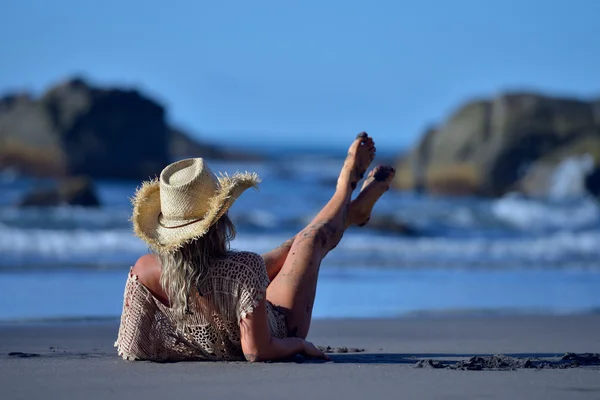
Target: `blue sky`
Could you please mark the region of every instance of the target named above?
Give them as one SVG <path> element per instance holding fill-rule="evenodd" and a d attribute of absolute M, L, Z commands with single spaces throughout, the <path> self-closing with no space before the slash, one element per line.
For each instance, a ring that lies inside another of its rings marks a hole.
<path fill-rule="evenodd" d="M 328 146 L 344 147 L 357 132 L 364 129 L 374 136 L 380 148 L 392 150 L 414 143 L 427 125 L 440 121 L 469 98 L 493 95 L 506 90 L 529 89 L 548 93 L 600 98 L 600 0 L 541 1 L 524 0 L 318 1 L 251 1 L 63 0 L 2 0 L 0 6 L 0 91 L 27 90 L 39 93 L 52 84 L 74 74 L 82 74 L 96 83 L 135 86 L 168 105 L 170 120 L 206 139 L 233 144 L 282 143 L 309 147 Z"/>

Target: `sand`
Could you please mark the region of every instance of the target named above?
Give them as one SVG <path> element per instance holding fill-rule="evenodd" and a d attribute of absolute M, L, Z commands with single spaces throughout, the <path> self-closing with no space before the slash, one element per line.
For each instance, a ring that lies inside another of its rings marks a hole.
<path fill-rule="evenodd" d="M 117 328 L 117 321 L 85 323 L 0 324 L 0 399 L 31 399 L 182 398 L 189 395 L 194 398 L 295 399 L 365 399 L 388 398 L 427 399 L 431 398 L 460 399 L 480 398 L 505 399 L 600 398 L 600 365 L 586 365 L 584 357 L 572 365 L 573 358 L 561 360 L 565 353 L 592 353 L 583 356 L 593 361 L 593 353 L 600 353 L 600 315 L 580 316 L 506 316 L 484 317 L 454 316 L 407 318 L 384 320 L 337 320 L 315 321 L 309 338 L 316 344 L 333 348 L 332 363 L 306 361 L 299 357 L 284 363 L 242 363 L 196 362 L 164 364 L 145 362 L 126 362 L 117 357 L 112 346 Z M 459 367 L 474 363 L 483 365 L 484 371 Z M 525 367 L 527 359 L 536 365 Z M 506 358 L 493 358 L 497 354 L 504 354 Z"/>

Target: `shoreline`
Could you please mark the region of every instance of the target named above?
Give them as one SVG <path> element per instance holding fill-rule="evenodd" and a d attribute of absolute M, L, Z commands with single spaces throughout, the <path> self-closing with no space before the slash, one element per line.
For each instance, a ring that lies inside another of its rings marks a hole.
<path fill-rule="evenodd" d="M 376 396 L 418 398 L 460 397 L 523 398 L 597 398 L 600 393 L 600 365 L 563 369 L 518 369 L 477 371 L 436 368 L 429 363 L 460 363 L 476 356 L 484 357 L 502 354 L 521 360 L 528 358 L 556 363 L 565 353 L 600 353 L 600 314 L 573 316 L 506 316 L 480 317 L 464 316 L 410 317 L 383 319 L 327 319 L 314 322 L 308 339 L 317 345 L 337 348 L 364 349 L 364 352 L 332 353 L 332 362 L 316 362 L 297 357 L 289 362 L 267 363 L 188 362 L 178 363 L 125 362 L 118 357 L 113 346 L 118 326 L 118 321 L 0 324 L 0 383 L 8 395 L 2 398 L 86 398 L 177 397 L 195 394 L 210 398 L 241 396 L 248 398 L 341 398 L 349 400 Z M 423 359 L 423 368 L 415 367 Z"/>
<path fill-rule="evenodd" d="M 373 321 L 409 321 L 422 320 L 465 319 L 530 318 L 559 318 L 600 316 L 600 308 L 592 307 L 586 310 L 564 311 L 559 312 L 551 309 L 498 308 L 475 308 L 436 310 L 427 309 L 412 311 L 397 315 L 387 316 L 330 317 L 313 317 L 313 321 L 319 323 L 329 323 L 338 321 L 359 323 Z M 4 319 L 0 319 L 0 328 L 5 327 L 50 326 L 100 324 L 118 324 L 120 320 L 120 315 L 111 315 L 101 316 L 91 315 L 89 316 L 76 316 Z"/>
<path fill-rule="evenodd" d="M 529 317 L 572 317 L 600 315 L 600 308 L 592 307 L 585 309 L 579 309 L 575 311 L 554 311 L 550 309 L 520 308 L 482 308 L 470 307 L 472 308 L 440 309 L 427 309 L 411 311 L 397 315 L 385 316 L 369 316 L 347 317 L 343 316 L 339 317 L 332 316 L 322 317 L 313 317 L 313 321 L 376 321 L 412 319 L 424 319 L 463 318 Z M 80 323 L 92 322 L 90 323 L 118 322 L 120 315 L 116 315 L 96 316 L 92 315 L 84 316 L 64 317 L 59 317 L 0 320 L 0 326 L 4 325 L 21 324 L 41 324 Z"/>
<path fill-rule="evenodd" d="M 553 315 L 598 313 L 600 309 L 600 297 L 596 295 L 600 279 L 600 271 L 590 272 L 554 271 L 517 271 L 487 272 L 464 270 L 450 271 L 428 270 L 387 270 L 348 268 L 344 269 L 322 268 L 319 278 L 319 286 L 313 313 L 314 318 L 388 318 L 435 315 L 465 315 L 474 314 L 483 316 L 504 315 Z M 59 271 L 42 274 L 20 274 L 0 273 L 0 304 L 13 304 L 0 309 L 0 321 L 44 320 L 118 317 L 122 311 L 123 289 L 127 274 L 126 270 L 104 271 Z M 40 301 L 42 297 L 53 301 Z"/>

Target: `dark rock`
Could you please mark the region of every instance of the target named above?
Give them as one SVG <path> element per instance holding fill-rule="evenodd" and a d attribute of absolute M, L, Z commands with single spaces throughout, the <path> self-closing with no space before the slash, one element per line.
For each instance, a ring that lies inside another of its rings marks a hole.
<path fill-rule="evenodd" d="M 28 175 L 43 177 L 57 177 L 79 175 L 87 175 L 93 178 L 116 179 L 144 179 L 159 174 L 162 168 L 171 161 L 188 156 L 201 156 L 214 158 L 241 157 L 242 153 L 221 151 L 218 147 L 198 143 L 183 131 L 173 129 L 167 125 L 163 106 L 136 91 L 117 88 L 100 88 L 91 86 L 82 79 L 73 79 L 52 88 L 39 99 L 24 95 L 10 95 L 0 99 L 0 168 L 9 168 Z"/>
<path fill-rule="evenodd" d="M 169 162 L 168 145 L 168 132 L 165 120 L 165 111 L 161 105 L 144 97 L 135 90 L 101 89 L 91 87 L 81 80 L 76 79 L 54 88 L 45 94 L 41 101 L 50 114 L 54 126 L 58 132 L 66 155 L 69 174 L 74 175 L 84 174 L 97 178 L 137 179 L 155 175 Z"/>
<path fill-rule="evenodd" d="M 563 361 L 569 361 L 572 363 L 577 363 L 577 365 L 600 365 L 600 353 L 567 353 L 560 359 Z"/>
<path fill-rule="evenodd" d="M 599 198 L 600 198 L 600 167 L 597 167 L 592 173 L 587 176 L 585 181 L 585 185 L 588 191 L 593 195 Z"/>
<path fill-rule="evenodd" d="M 58 182 L 55 187 L 47 188 L 38 188 L 25 195 L 18 205 L 23 207 L 28 206 L 46 207 L 50 206 L 67 205 L 73 205 L 89 207 L 98 207 L 100 203 L 96 194 L 92 180 L 85 177 L 74 177 L 64 179 Z"/>
<path fill-rule="evenodd" d="M 479 356 L 471 357 L 469 360 L 457 362 L 452 368 L 456 369 L 477 371 L 482 370 L 513 370 L 519 368 L 531 368 L 533 364 L 530 358 L 523 358 L 509 357 L 502 355 L 495 355 L 493 356 Z"/>
<path fill-rule="evenodd" d="M 474 195 L 499 196 L 516 189 L 519 182 L 536 163 L 541 162 L 548 166 L 555 166 L 565 158 L 588 153 L 600 164 L 600 108 L 597 103 L 524 93 L 502 95 L 490 100 L 481 100 L 468 103 L 451 116 L 445 124 L 436 128 L 429 128 L 415 148 L 399 160 L 394 184 L 396 188 L 411 190 L 424 189 L 431 193 L 455 195 Z"/>
<path fill-rule="evenodd" d="M 414 228 L 404 222 L 399 220 L 393 216 L 387 215 L 372 215 L 368 222 L 360 229 L 369 229 L 382 231 L 399 234 L 403 235 L 414 236 L 418 235 L 418 231 Z"/>
<path fill-rule="evenodd" d="M 445 364 L 439 361 L 437 361 L 430 359 L 426 359 L 424 360 L 419 360 L 415 365 L 416 368 L 425 368 L 438 369 L 442 369 L 447 368 L 447 364 Z"/>
<path fill-rule="evenodd" d="M 545 360 L 537 359 L 539 358 L 507 356 L 502 354 L 489 356 L 475 356 L 471 357 L 467 360 L 451 361 L 437 361 L 430 359 L 424 359 L 416 362 L 415 367 L 420 368 L 448 369 L 457 370 L 480 371 L 484 370 L 509 371 L 519 369 L 562 369 L 577 368 L 581 366 L 593 366 L 600 365 L 600 355 L 596 353 L 567 353 L 560 358 L 554 357 Z"/>

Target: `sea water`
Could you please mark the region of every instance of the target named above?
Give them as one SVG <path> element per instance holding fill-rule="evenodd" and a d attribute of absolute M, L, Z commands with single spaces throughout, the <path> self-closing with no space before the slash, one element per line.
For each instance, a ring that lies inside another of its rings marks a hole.
<path fill-rule="evenodd" d="M 567 313 L 588 312 L 600 309 L 600 207 L 594 199 L 583 195 L 534 199 L 513 195 L 497 199 L 431 197 L 414 193 L 388 191 L 375 207 L 374 216 L 409 225 L 415 233 L 407 235 L 366 228 L 350 228 L 338 247 L 327 256 L 322 265 L 314 313 L 316 317 L 390 317 L 417 313 L 474 311 L 479 312 L 526 312 Z M 129 267 L 148 248 L 133 235 L 129 220 L 131 209 L 129 200 L 139 182 L 97 181 L 97 190 L 103 206 L 97 209 L 63 206 L 51 208 L 18 208 L 13 205 L 38 182 L 5 174 L 0 177 L 0 320 L 115 317 L 121 312 L 123 284 Z M 229 212 L 238 227 L 238 236 L 232 243 L 233 248 L 262 253 L 275 247 L 301 229 L 326 202 L 332 193 L 342 160 L 336 157 L 320 155 L 308 157 L 294 157 L 257 163 L 210 162 L 213 171 L 256 171 L 263 179 L 259 192 L 248 190 Z"/>

